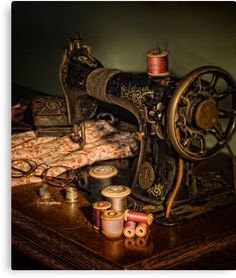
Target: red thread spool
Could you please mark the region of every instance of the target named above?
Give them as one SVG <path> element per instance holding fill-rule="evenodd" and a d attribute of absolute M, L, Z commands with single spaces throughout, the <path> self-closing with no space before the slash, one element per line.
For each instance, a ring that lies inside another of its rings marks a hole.
<path fill-rule="evenodd" d="M 147 234 L 148 229 L 148 225 L 145 223 L 138 223 L 137 228 L 136 226 L 135 232 L 138 237 L 145 237 Z"/>
<path fill-rule="evenodd" d="M 135 236 L 135 233 L 136 223 L 132 221 L 127 221 L 125 224 L 124 228 L 123 233 L 126 238 L 131 238 Z"/>
<path fill-rule="evenodd" d="M 166 51 L 158 51 L 152 50 L 147 53 L 147 63 L 148 73 L 150 76 L 157 77 L 162 77 L 167 76 L 169 75 L 168 66 L 168 52 Z"/>
<path fill-rule="evenodd" d="M 93 218 L 94 228 L 98 230 L 100 230 L 101 226 L 101 214 L 105 211 L 111 207 L 111 203 L 107 201 L 101 201 L 93 203 Z"/>
<path fill-rule="evenodd" d="M 124 216 L 125 221 L 133 221 L 137 223 L 146 223 L 147 225 L 151 225 L 153 221 L 153 214 L 151 213 L 138 212 L 129 210 L 126 210 Z"/>

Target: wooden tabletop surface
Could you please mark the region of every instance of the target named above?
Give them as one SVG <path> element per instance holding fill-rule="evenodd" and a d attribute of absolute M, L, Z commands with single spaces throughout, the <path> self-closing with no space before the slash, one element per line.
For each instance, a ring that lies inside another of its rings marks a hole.
<path fill-rule="evenodd" d="M 167 227 L 156 224 L 152 224 L 147 238 L 141 238 L 110 240 L 93 228 L 92 217 L 92 208 L 91 204 L 84 194 L 80 193 L 78 203 L 68 203 L 64 202 L 65 189 L 51 187 L 52 200 L 49 204 L 38 200 L 38 184 L 16 187 L 12 189 L 12 245 L 18 250 L 44 265 L 53 269 L 236 269 L 235 253 L 236 249 L 236 206 L 234 205 L 207 214 L 196 218 L 189 222 L 178 226 Z"/>

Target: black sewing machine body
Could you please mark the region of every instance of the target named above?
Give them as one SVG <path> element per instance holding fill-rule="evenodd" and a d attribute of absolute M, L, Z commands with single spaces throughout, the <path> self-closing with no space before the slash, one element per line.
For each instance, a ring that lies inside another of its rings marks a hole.
<path fill-rule="evenodd" d="M 78 38 L 70 42 L 69 48 L 65 52 L 59 73 L 67 104 L 69 123 L 75 127 L 74 131 L 78 133 L 76 138 L 83 144 L 83 121 L 96 117 L 99 112 L 114 112 L 119 119 L 124 117 L 122 111 L 126 111 L 129 122 L 136 126 L 136 137 L 140 144 L 140 152 L 135 160 L 135 169 L 131 184 L 132 194 L 135 198 L 160 214 L 160 219 L 163 219 L 164 212 L 171 197 L 175 194 L 173 202 L 173 208 L 177 205 L 183 205 L 187 203 L 195 202 L 215 194 L 214 190 L 204 188 L 203 196 L 197 188 L 202 181 L 194 176 L 194 163 L 209 158 L 215 155 L 226 145 L 234 130 L 236 102 L 234 81 L 227 72 L 220 68 L 211 66 L 197 69 L 190 73 L 183 79 L 171 76 L 154 78 L 145 73 L 122 72 L 116 69 L 107 69 L 96 59 L 91 55 L 89 46 L 83 44 L 82 40 Z M 223 98 L 231 97 L 231 110 L 227 112 L 221 109 L 218 104 Z M 217 194 L 224 191 L 228 193 L 233 191 L 232 186 L 222 185 L 223 189 L 219 189 L 221 181 L 219 177 L 217 188 Z M 205 139 L 209 133 L 217 139 L 215 145 L 209 148 Z M 219 78 L 223 80 L 225 88 L 219 95 L 215 87 Z M 220 117 L 229 119 L 224 131 L 219 123 Z M 178 179 L 181 180 L 181 189 L 174 193 Z M 188 209 L 183 208 L 180 213 L 190 214 Z M 174 215 L 174 208 L 171 214 Z"/>

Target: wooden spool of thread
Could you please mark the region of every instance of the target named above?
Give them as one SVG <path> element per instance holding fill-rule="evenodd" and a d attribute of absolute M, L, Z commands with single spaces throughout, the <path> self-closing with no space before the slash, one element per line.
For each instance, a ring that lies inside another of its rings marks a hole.
<path fill-rule="evenodd" d="M 126 238 L 131 238 L 135 236 L 135 233 L 136 223 L 132 221 L 127 221 L 125 224 L 124 228 L 123 233 Z"/>
<path fill-rule="evenodd" d="M 145 223 L 138 223 L 138 224 L 135 229 L 135 233 L 138 237 L 142 237 L 141 238 L 146 236 L 147 234 L 148 229 L 148 225 Z"/>
<path fill-rule="evenodd" d="M 115 166 L 111 165 L 99 165 L 94 167 L 89 170 L 89 181 L 91 189 L 92 196 L 93 202 L 97 201 L 101 199 L 101 190 L 115 182 L 115 177 L 117 176 L 118 172 L 117 168 Z"/>
<path fill-rule="evenodd" d="M 164 77 L 169 75 L 168 66 L 168 52 L 166 51 L 162 51 L 159 49 L 157 50 L 152 50 L 147 53 L 147 61 L 148 75 L 155 77 Z"/>
<path fill-rule="evenodd" d="M 125 221 L 133 221 L 137 223 L 146 223 L 147 225 L 151 225 L 153 221 L 153 214 L 151 213 L 138 212 L 136 211 L 126 210 L 124 214 L 124 217 Z"/>
<path fill-rule="evenodd" d="M 118 211 L 124 212 L 126 210 L 127 206 L 127 197 L 131 192 L 130 188 L 126 186 L 120 185 L 112 185 L 107 187 L 101 191 L 101 194 L 107 198 L 107 200 L 111 202 L 111 209 Z"/>
<path fill-rule="evenodd" d="M 101 214 L 105 211 L 111 207 L 111 203 L 107 201 L 101 201 L 93 203 L 93 221 L 94 225 L 93 225 L 96 230 L 100 230 L 101 226 Z"/>
<path fill-rule="evenodd" d="M 102 233 L 107 237 L 110 238 L 119 238 L 122 236 L 124 225 L 124 215 L 122 212 L 118 211 L 110 210 L 106 210 L 106 211 L 102 213 L 101 218 Z"/>

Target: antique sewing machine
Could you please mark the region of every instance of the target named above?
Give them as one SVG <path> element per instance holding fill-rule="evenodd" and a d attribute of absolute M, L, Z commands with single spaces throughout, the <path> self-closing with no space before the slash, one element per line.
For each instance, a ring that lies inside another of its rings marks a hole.
<path fill-rule="evenodd" d="M 65 51 L 59 72 L 61 84 L 64 92 L 67 105 L 69 124 L 74 126 L 74 140 L 80 143 L 82 148 L 86 141 L 83 122 L 89 119 L 94 119 L 98 113 L 109 116 L 111 112 L 115 117 L 128 123 L 140 144 L 139 154 L 133 161 L 135 169 L 130 186 L 132 190 L 132 196 L 144 211 L 150 211 L 156 214 L 155 222 L 171 225 L 179 223 L 205 213 L 217 207 L 223 207 L 236 202 L 235 189 L 236 182 L 232 184 L 222 178 L 218 172 L 214 172 L 205 177 L 195 175 L 195 166 L 201 161 L 209 159 L 215 156 L 225 147 L 229 150 L 232 161 L 235 182 L 235 159 L 228 143 L 234 131 L 236 111 L 236 86 L 231 76 L 224 70 L 215 66 L 206 66 L 195 69 L 181 79 L 170 75 L 163 77 L 152 77 L 145 73 L 123 72 L 119 70 L 105 68 L 97 59 L 92 56 L 90 46 L 86 45 L 79 36 L 75 39 L 71 39 L 68 47 Z"/>

